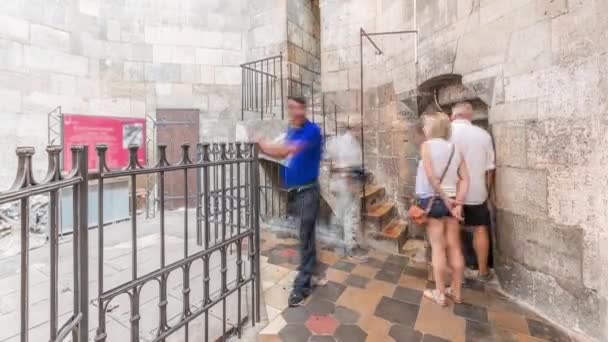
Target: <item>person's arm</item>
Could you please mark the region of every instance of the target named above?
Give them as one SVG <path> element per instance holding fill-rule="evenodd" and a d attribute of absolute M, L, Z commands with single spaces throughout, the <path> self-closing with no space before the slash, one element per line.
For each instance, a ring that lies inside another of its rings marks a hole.
<path fill-rule="evenodd" d="M 451 202 L 449 198 L 445 193 L 441 187 L 440 181 L 438 177 L 434 174 L 433 164 L 427 144 L 423 143 L 421 146 L 421 155 L 424 169 L 430 184 L 435 192 L 444 202 L 448 208 L 451 206 Z"/>
<path fill-rule="evenodd" d="M 300 151 L 304 148 L 303 144 L 278 144 L 268 143 L 264 141 L 259 141 L 258 144 L 262 152 L 274 158 L 284 159 L 290 155 L 296 153 Z"/>
<path fill-rule="evenodd" d="M 470 182 L 469 177 L 469 173 L 467 165 L 463 155 L 461 153 L 461 161 L 458 167 L 458 174 L 459 178 L 455 203 L 452 209 L 452 215 L 459 220 L 463 220 L 462 213 L 462 206 L 469 188 L 469 184 Z"/>
<path fill-rule="evenodd" d="M 487 157 L 486 174 L 485 181 L 487 191 L 489 198 L 493 198 L 494 192 L 495 170 L 495 156 L 494 147 L 491 136 L 488 136 L 487 153 Z"/>

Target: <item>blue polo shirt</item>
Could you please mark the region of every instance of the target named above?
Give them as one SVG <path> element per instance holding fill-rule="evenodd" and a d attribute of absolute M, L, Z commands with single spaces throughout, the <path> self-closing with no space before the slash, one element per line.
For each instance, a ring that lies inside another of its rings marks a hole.
<path fill-rule="evenodd" d="M 286 166 L 282 168 L 282 175 L 284 186 L 290 188 L 304 185 L 316 181 L 319 176 L 319 171 L 322 152 L 322 136 L 319 126 L 307 120 L 301 128 L 289 128 L 287 133 L 286 142 L 292 144 L 302 145 L 303 149 L 296 153 L 290 156 Z"/>

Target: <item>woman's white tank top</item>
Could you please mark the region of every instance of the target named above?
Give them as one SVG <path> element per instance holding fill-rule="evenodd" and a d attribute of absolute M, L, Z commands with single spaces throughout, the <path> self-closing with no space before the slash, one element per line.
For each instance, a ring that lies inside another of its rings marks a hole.
<path fill-rule="evenodd" d="M 448 162 L 452 149 L 455 148 L 453 156 L 448 169 L 441 183 L 441 187 L 448 197 L 456 197 L 458 178 L 458 170 L 461 160 L 461 154 L 455 146 L 455 145 L 443 139 L 436 138 L 428 140 L 424 143 L 427 151 L 430 156 L 436 177 L 440 178 Z M 428 198 L 436 194 L 429 181 L 424 169 L 422 158 L 418 165 L 415 190 L 416 194 L 419 198 Z"/>

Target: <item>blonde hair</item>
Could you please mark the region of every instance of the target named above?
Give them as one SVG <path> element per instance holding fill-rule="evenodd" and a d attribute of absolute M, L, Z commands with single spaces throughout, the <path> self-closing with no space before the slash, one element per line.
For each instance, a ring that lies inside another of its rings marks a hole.
<path fill-rule="evenodd" d="M 451 122 L 448 115 L 442 112 L 436 112 L 432 113 L 428 113 L 424 114 L 423 119 L 423 129 L 427 139 L 439 138 L 449 140 L 451 136 Z"/>

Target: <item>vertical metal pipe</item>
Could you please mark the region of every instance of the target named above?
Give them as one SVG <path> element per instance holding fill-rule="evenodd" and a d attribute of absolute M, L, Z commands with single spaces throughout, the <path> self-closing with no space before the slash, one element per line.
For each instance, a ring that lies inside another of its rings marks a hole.
<path fill-rule="evenodd" d="M 203 163 L 203 194 L 204 204 L 203 208 L 204 226 L 204 248 L 209 249 L 210 219 L 210 199 L 209 188 L 210 184 L 209 165 L 209 144 L 204 143 L 203 146 L 203 155 L 202 159 Z M 209 261 L 210 263 L 209 255 L 204 255 L 203 260 L 203 306 L 206 306 L 210 302 L 209 285 L 210 287 Z M 209 333 L 209 313 L 207 309 L 204 314 L 204 341 L 207 342 Z"/>
<path fill-rule="evenodd" d="M 21 321 L 21 342 L 27 342 L 29 339 L 29 197 L 21 199 L 20 207 L 21 215 L 21 251 L 20 290 L 21 296 L 20 301 L 21 313 L 20 317 Z"/>
<path fill-rule="evenodd" d="M 198 246 L 202 246 L 202 235 L 201 212 L 201 207 L 202 203 L 201 196 L 201 171 L 200 167 L 196 167 L 196 190 L 195 194 L 196 198 L 196 214 L 195 212 L 196 220 L 196 242 Z M 201 156 L 202 154 L 200 150 L 199 146 L 197 146 L 197 154 L 196 161 L 201 160 Z"/>
<path fill-rule="evenodd" d="M 72 190 L 72 215 L 73 237 L 73 275 L 74 295 L 73 300 L 75 313 L 80 313 L 81 311 L 80 295 L 81 283 L 79 259 L 80 251 L 80 238 L 79 219 L 80 211 L 79 209 L 80 203 L 79 199 L 80 195 L 79 188 L 80 184 L 76 184 Z M 72 147 L 71 151 L 72 155 L 72 170 L 76 169 L 79 167 L 77 147 Z M 80 329 L 72 331 L 72 340 L 80 342 Z"/>
<path fill-rule="evenodd" d="M 334 104 L 334 117 L 335 133 L 336 137 L 338 134 L 338 130 L 337 113 L 337 106 L 338 105 Z"/>
<path fill-rule="evenodd" d="M 241 79 L 241 120 L 244 120 L 244 113 L 245 103 L 244 99 L 245 87 L 245 70 L 242 66 L 241 69 L 242 72 Z"/>
<path fill-rule="evenodd" d="M 242 163 L 241 144 L 237 142 L 235 145 L 236 150 L 236 154 L 235 156 L 237 160 L 236 169 L 236 222 L 237 236 L 240 236 L 241 230 L 241 173 L 240 171 Z M 237 307 L 237 321 L 238 337 L 241 338 L 242 334 L 241 322 L 242 312 L 241 314 L 242 298 L 241 284 L 242 282 L 242 239 L 237 240 L 237 277 L 236 281 L 238 289 Z"/>
<path fill-rule="evenodd" d="M 255 314 L 256 322 L 260 323 L 261 287 L 260 260 L 259 256 L 260 248 L 259 205 L 258 197 L 253 192 L 252 196 L 253 210 L 252 218 L 253 216 L 253 225 L 255 240 L 255 244 L 253 248 L 253 253 L 255 272 L 255 278 L 256 290 L 254 298 L 256 299 L 256 304 L 254 307 L 256 312 Z M 258 189 L 259 173 L 259 151 L 257 145 L 253 145 L 252 181 L 253 189 Z"/>
<path fill-rule="evenodd" d="M 311 85 L 311 105 L 312 117 L 312 121 L 315 122 L 315 114 L 314 89 L 314 81 Z"/>
<path fill-rule="evenodd" d="M 364 108 L 363 110 L 364 102 L 364 78 L 363 55 L 363 39 L 364 31 L 362 27 L 360 30 L 360 121 L 361 143 L 362 167 L 363 177 L 362 188 L 363 196 L 365 196 L 365 185 L 366 181 L 365 162 L 364 139 L 364 117 Z M 366 209 L 366 205 L 365 201 L 362 201 L 361 206 L 361 214 L 365 213 Z"/>
<path fill-rule="evenodd" d="M 79 173 L 83 182 L 78 186 L 79 192 L 79 228 L 80 232 L 79 241 L 79 254 L 80 292 L 80 310 L 82 314 L 82 319 L 79 325 L 80 342 L 88 341 L 89 300 L 88 291 L 88 262 L 89 258 L 88 251 L 88 146 L 84 145 L 80 153 L 79 164 Z"/>
<path fill-rule="evenodd" d="M 137 279 L 137 213 L 136 204 L 137 200 L 136 195 L 136 176 L 134 173 L 131 177 L 130 187 L 131 185 L 131 221 L 132 255 L 132 278 L 133 280 Z"/>
<path fill-rule="evenodd" d="M 50 340 L 53 341 L 57 338 L 58 322 L 58 261 L 59 257 L 58 252 L 58 240 L 59 236 L 58 227 L 58 191 L 56 190 L 50 192 L 50 269 L 50 314 Z"/>
<path fill-rule="evenodd" d="M 283 73 L 283 59 L 282 52 L 281 52 L 279 60 L 280 60 L 280 68 L 279 66 L 280 72 L 280 93 L 281 117 L 282 121 L 284 118 L 284 95 L 283 90 L 284 86 Z"/>
<path fill-rule="evenodd" d="M 222 143 L 220 146 L 220 156 L 221 166 L 220 166 L 222 175 L 221 182 L 221 224 L 222 234 L 221 243 L 225 242 L 226 238 L 226 162 L 226 144 Z M 226 246 L 222 246 L 220 250 L 221 256 L 221 294 L 224 295 L 227 290 L 227 265 Z M 226 336 L 226 300 L 225 297 L 222 301 L 222 336 Z M 263 106 L 263 100 L 262 102 L 262 108 Z"/>
<path fill-rule="evenodd" d="M 261 74 L 260 72 L 260 103 L 261 109 L 260 113 L 261 119 L 262 121 L 264 117 L 264 77 L 265 79 L 264 70 L 264 62 L 261 62 L 260 65 L 262 72 Z"/>
<path fill-rule="evenodd" d="M 160 215 L 160 245 L 161 250 L 160 257 L 160 262 L 161 268 L 165 268 L 166 263 L 165 227 L 165 174 L 163 170 L 159 174 L 159 185 L 160 201 L 159 205 Z M 159 300 L 160 316 L 159 328 L 158 333 L 160 334 L 168 329 L 167 304 L 168 306 L 167 297 L 167 285 L 168 275 L 164 275 L 161 277 L 160 290 L 160 296 Z M 164 150 L 160 155 L 165 156 Z"/>
<path fill-rule="evenodd" d="M 104 214 L 104 208 L 103 204 L 104 196 L 104 182 L 103 173 L 105 170 L 105 154 L 108 148 L 104 145 L 97 145 L 98 157 L 98 170 L 99 174 L 98 187 L 98 201 L 97 205 L 98 215 L 98 272 L 97 276 L 98 288 L 98 298 L 102 297 L 104 286 L 104 224 L 103 220 Z M 104 303 L 99 298 L 97 303 L 98 309 L 98 327 L 96 333 L 96 341 L 104 342 L 107 336 L 106 333 L 106 325 Z"/>

